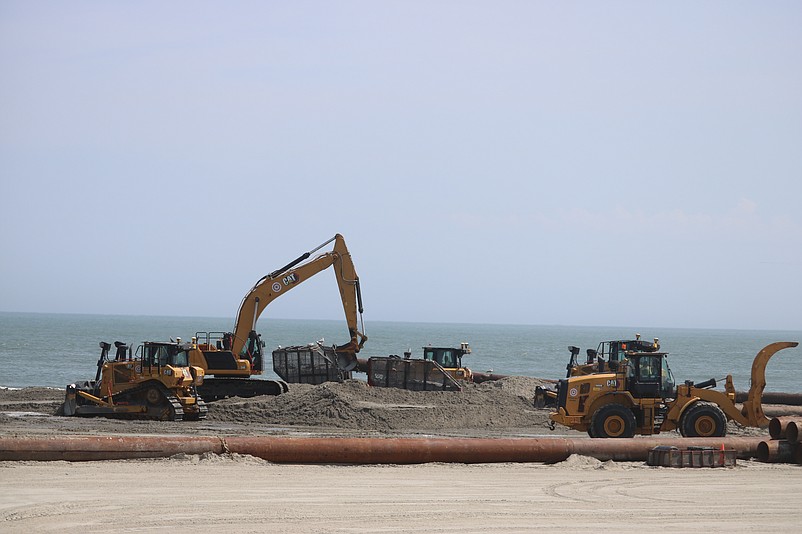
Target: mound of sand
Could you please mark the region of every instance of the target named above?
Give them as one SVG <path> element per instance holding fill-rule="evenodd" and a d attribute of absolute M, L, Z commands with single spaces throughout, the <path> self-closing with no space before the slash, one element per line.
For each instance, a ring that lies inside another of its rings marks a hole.
<path fill-rule="evenodd" d="M 313 427 L 345 428 L 373 431 L 398 431 L 448 429 L 541 428 L 547 421 L 547 412 L 532 407 L 533 388 L 542 382 L 536 378 L 510 377 L 499 381 L 466 385 L 461 392 L 428 391 L 416 392 L 390 388 L 374 388 L 361 381 L 351 380 L 340 383 L 327 383 L 317 386 L 292 384 L 288 393 L 278 396 L 247 399 L 234 398 L 217 401 L 210 406 L 208 420 Z"/>

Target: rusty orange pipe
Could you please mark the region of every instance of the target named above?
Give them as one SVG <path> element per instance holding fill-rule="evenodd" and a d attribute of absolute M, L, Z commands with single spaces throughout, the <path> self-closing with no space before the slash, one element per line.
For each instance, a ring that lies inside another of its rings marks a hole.
<path fill-rule="evenodd" d="M 802 425 L 802 417 L 796 416 L 781 416 L 772 418 L 769 423 L 769 433 L 772 439 L 778 440 L 779 439 L 786 439 L 787 435 L 788 425 L 793 422 L 795 423 L 795 429 Z"/>
<path fill-rule="evenodd" d="M 563 439 L 544 438 L 540 439 L 420 438 L 278 438 L 230 437 L 225 440 L 230 451 L 258 457 L 278 463 L 363 464 L 410 464 L 436 462 L 467 463 L 524 462 L 556 463 L 571 455 L 570 441 Z"/>
<path fill-rule="evenodd" d="M 758 446 L 757 453 L 757 459 L 762 462 L 773 463 L 788 463 L 794 461 L 794 456 L 795 448 L 792 444 L 785 440 L 772 440 L 770 441 L 761 441 Z"/>
<path fill-rule="evenodd" d="M 466 438 L 294 438 L 228 437 L 226 442 L 230 451 L 254 456 L 279 463 L 402 464 L 437 462 L 466 463 L 521 462 L 554 463 L 565 459 L 572 454 L 591 456 L 601 460 L 646 461 L 650 449 L 660 445 L 672 445 L 681 448 L 692 446 L 726 447 L 737 451 L 740 458 L 753 457 L 762 438 L 697 438 L 659 437 L 623 439 L 555 438 L 516 438 L 494 439 Z"/>
<path fill-rule="evenodd" d="M 718 450 L 723 446 L 729 450 L 735 450 L 738 458 L 747 459 L 756 456 L 758 444 L 765 438 L 756 437 L 685 438 L 677 437 L 661 438 L 656 436 L 625 439 L 600 439 L 578 438 L 571 440 L 573 444 L 572 453 L 593 457 L 603 461 L 609 460 L 624 461 L 646 461 L 650 450 L 658 446 L 674 446 L 680 449 L 691 447 L 711 447 Z"/>
<path fill-rule="evenodd" d="M 0 460 L 26 460 L 45 461 L 49 460 L 84 461 L 168 457 L 179 453 L 192 454 L 202 454 L 208 452 L 219 454 L 225 452 L 224 443 L 220 438 L 208 437 L 166 436 L 162 437 L 114 436 L 80 436 L 76 437 L 42 438 L 0 438 Z"/>
<path fill-rule="evenodd" d="M 786 431 L 786 438 L 789 442 L 794 443 L 798 443 L 800 440 L 800 433 L 799 431 L 802 426 L 802 418 L 796 418 L 787 424 Z"/>
<path fill-rule="evenodd" d="M 714 438 L 643 437 L 628 439 L 554 438 L 516 438 L 494 439 L 462 438 L 302 438 L 265 436 L 257 437 L 231 437 L 149 436 L 104 437 L 89 436 L 44 439 L 40 438 L 0 438 L 0 460 L 56 460 L 79 461 L 168 457 L 179 453 L 194 454 L 227 452 L 252 455 L 277 463 L 356 464 L 408 464 L 434 462 L 468 463 L 523 462 L 556 463 L 573 454 L 591 456 L 600 460 L 645 461 L 649 450 L 659 445 L 724 447 L 736 450 L 739 458 L 754 457 L 763 438 L 732 437 Z"/>

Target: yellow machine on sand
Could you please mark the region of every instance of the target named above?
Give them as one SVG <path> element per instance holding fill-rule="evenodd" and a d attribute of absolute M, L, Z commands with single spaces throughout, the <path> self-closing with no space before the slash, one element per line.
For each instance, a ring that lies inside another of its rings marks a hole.
<path fill-rule="evenodd" d="M 198 420 L 206 417 L 207 409 L 203 399 L 199 397 L 196 388 L 203 380 L 203 369 L 189 365 L 189 352 L 198 350 L 194 345 L 169 342 L 145 342 L 139 346 L 134 357 L 126 344 L 115 342 L 117 352 L 114 360 L 109 360 L 108 355 L 111 344 L 100 342 L 101 352 L 95 380 L 79 382 L 67 386 L 65 400 L 60 411 L 65 416 L 98 416 L 118 418 L 166 420 Z"/>
<path fill-rule="evenodd" d="M 724 392 L 711 389 L 716 386 L 715 378 L 695 385 L 691 380 L 676 386 L 664 352 L 627 352 L 623 359 L 606 362 L 608 371 L 574 375 L 569 368 L 569 377 L 558 382 L 556 394 L 556 411 L 550 414 L 551 420 L 576 430 L 585 431 L 592 437 L 631 437 L 636 434 L 648 435 L 678 429 L 683 436 L 700 437 L 718 437 L 726 435 L 726 426 L 728 419 L 748 427 L 767 427 L 769 422 L 762 409 L 762 395 L 765 388 L 765 369 L 768 361 L 779 350 L 798 346 L 798 342 L 775 342 L 764 347 L 756 356 L 752 364 L 751 383 L 747 399 L 739 409 L 735 402 L 735 391 L 731 375 L 727 375 Z"/>
<path fill-rule="evenodd" d="M 467 382 L 473 381 L 473 374 L 470 368 L 462 366 L 462 357 L 471 353 L 471 348 L 467 342 L 462 342 L 459 348 L 453 347 L 432 347 L 431 345 L 423 347 L 424 355 L 424 360 L 430 360 L 438 363 L 449 375 L 456 380 L 463 380 Z"/>
<path fill-rule="evenodd" d="M 287 391 L 288 387 L 285 381 L 250 378 L 263 374 L 265 368 L 264 343 L 256 330 L 257 320 L 268 305 L 273 301 L 329 267 L 333 269 L 340 293 L 350 338 L 349 342 L 336 348 L 336 366 L 345 372 L 357 367 L 357 354 L 368 338 L 358 329 L 357 320 L 363 311 L 359 281 L 353 262 L 342 235 L 337 234 L 329 240 L 282 267 L 259 279 L 242 300 L 232 332 L 196 332 L 196 340 L 199 350 L 190 353 L 190 364 L 203 368 L 206 377 L 199 389 L 202 397 L 209 401 L 231 396 L 250 397 L 261 395 L 277 395 Z M 324 252 L 307 261 L 312 254 L 334 241 L 332 251 Z"/>

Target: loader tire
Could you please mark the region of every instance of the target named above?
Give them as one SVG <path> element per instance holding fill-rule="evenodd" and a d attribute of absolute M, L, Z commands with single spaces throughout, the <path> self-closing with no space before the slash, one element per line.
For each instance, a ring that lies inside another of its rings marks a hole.
<path fill-rule="evenodd" d="M 726 435 L 726 417 L 722 410 L 715 404 L 707 402 L 696 402 L 684 412 L 681 418 L 679 427 L 682 437 L 722 437 Z"/>
<path fill-rule="evenodd" d="M 588 433 L 591 437 L 600 438 L 630 438 L 634 436 L 636 421 L 633 412 L 627 407 L 621 404 L 614 403 L 605 405 L 598 409 L 592 416 L 590 428 Z"/>

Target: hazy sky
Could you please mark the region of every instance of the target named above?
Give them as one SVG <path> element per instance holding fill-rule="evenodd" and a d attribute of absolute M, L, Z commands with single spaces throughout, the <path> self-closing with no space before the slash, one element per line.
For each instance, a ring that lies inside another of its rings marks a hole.
<path fill-rule="evenodd" d="M 145 2 L 36 2 L 3 0 L 0 13 L 0 310 L 14 311 L 234 317 L 241 298 L 257 279 L 338 233 L 344 234 L 362 282 L 366 321 L 401 321 L 781 329 L 802 330 L 802 2 L 539 2 L 535 1 Z M 272 304 L 266 313 L 273 317 L 339 319 L 342 313 L 332 273 L 324 272 Z"/>

